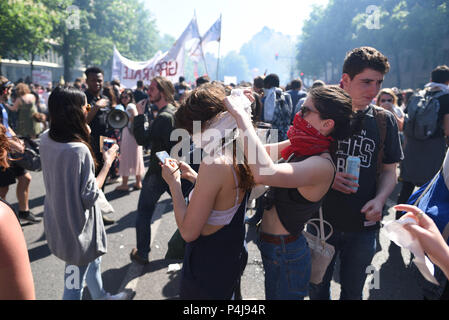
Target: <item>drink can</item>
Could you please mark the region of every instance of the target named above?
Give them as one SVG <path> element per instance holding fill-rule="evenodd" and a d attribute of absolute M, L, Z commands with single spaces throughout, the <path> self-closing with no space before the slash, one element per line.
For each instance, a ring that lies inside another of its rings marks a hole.
<path fill-rule="evenodd" d="M 346 173 L 350 174 L 358 178 L 356 179 L 358 180 L 354 180 L 355 183 L 358 183 L 358 181 L 360 170 L 360 158 L 353 156 L 348 156 L 346 160 Z M 357 191 L 358 188 L 356 187 L 350 187 L 354 190 Z"/>

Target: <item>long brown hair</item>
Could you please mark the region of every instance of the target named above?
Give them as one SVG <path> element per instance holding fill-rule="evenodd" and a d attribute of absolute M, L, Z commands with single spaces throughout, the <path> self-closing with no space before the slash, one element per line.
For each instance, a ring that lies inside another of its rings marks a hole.
<path fill-rule="evenodd" d="M 8 153 L 10 149 L 10 145 L 8 139 L 6 135 L 6 129 L 1 123 L 0 125 L 0 167 L 2 167 L 2 171 L 6 170 L 9 166 L 8 159 Z"/>
<path fill-rule="evenodd" d="M 49 136 L 55 141 L 63 143 L 76 142 L 80 142 L 87 146 L 92 156 L 95 166 L 97 166 L 96 158 L 90 145 L 90 134 L 87 127 L 86 118 L 82 108 L 86 102 L 86 98 L 85 94 L 76 88 L 59 86 L 53 90 L 48 101 L 48 105 L 50 120 L 50 127 Z"/>
<path fill-rule="evenodd" d="M 175 114 L 175 126 L 186 130 L 191 134 L 193 134 L 193 121 L 201 121 L 201 128 L 207 128 L 211 120 L 220 113 L 226 111 L 226 108 L 223 101 L 226 96 L 224 88 L 218 85 L 210 83 L 206 83 L 195 89 L 188 95 Z M 237 171 L 239 178 L 239 188 L 249 191 L 255 185 L 254 178 L 248 165 L 246 157 L 245 156 L 243 164 L 238 164 L 236 159 L 237 149 L 236 141 L 233 141 L 233 166 Z"/>
<path fill-rule="evenodd" d="M 175 106 L 177 106 L 177 104 L 174 98 L 175 93 L 175 89 L 171 81 L 170 81 L 166 78 L 161 76 L 157 76 L 151 80 L 151 82 L 155 82 L 159 91 L 164 95 L 166 101 L 171 104 Z"/>

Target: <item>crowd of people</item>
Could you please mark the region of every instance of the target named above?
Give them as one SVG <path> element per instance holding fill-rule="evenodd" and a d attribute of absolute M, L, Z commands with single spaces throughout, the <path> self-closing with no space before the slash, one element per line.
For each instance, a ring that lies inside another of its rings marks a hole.
<path fill-rule="evenodd" d="M 337 256 L 340 261 L 339 276 L 341 287 L 340 299 L 360 301 L 367 276 L 366 269 L 371 263 L 378 246 L 377 240 L 387 200 L 400 180 L 402 185 L 396 208 L 396 219 L 412 215 L 418 223 L 407 227 L 436 265 L 449 277 L 449 247 L 432 219 L 416 206 L 405 205 L 415 189 L 430 181 L 439 171 L 445 158 L 449 133 L 449 66 L 438 66 L 432 71 L 429 84 L 419 91 L 380 87 L 391 66 L 386 56 L 372 47 L 359 47 L 348 52 L 344 61 L 341 80 L 338 85 L 328 85 L 318 79 L 307 89 L 299 78 L 282 88 L 277 74 L 256 77 L 253 82 L 227 85 L 203 76 L 190 86 L 182 76 L 176 84 L 161 76 L 153 78 L 148 87 L 138 80 L 136 89 L 123 88 L 117 80 L 105 84 L 103 70 L 92 66 L 72 85 L 45 89 L 0 78 L 2 121 L 0 136 L 0 198 L 0 231 L 9 226 L 10 239 L 0 235 L 0 257 L 6 257 L 7 268 L 0 268 L 0 297 L 34 299 L 34 288 L 24 240 L 10 207 L 4 201 L 9 186 L 17 180 L 18 218 L 33 223 L 41 221 L 29 211 L 28 195 L 31 178 L 29 173 L 9 159 L 11 152 L 23 153 L 24 145 L 22 138 L 39 139 L 42 168 L 46 193 L 44 208 L 44 229 L 50 251 L 66 263 L 63 299 L 81 299 L 85 281 L 93 299 L 126 300 L 126 293 L 109 294 L 103 288 L 100 265 L 107 248 L 105 225 L 115 223 L 102 209 L 107 201 L 103 193 L 105 183 L 122 182 L 115 190 L 121 192 L 140 191 L 137 207 L 136 246 L 130 253 L 131 261 L 143 265 L 150 263 L 151 222 L 157 202 L 166 191 L 171 195 L 179 240 L 184 249 L 180 299 L 241 299 L 240 280 L 248 260 L 245 224 L 257 227 L 257 244 L 264 262 L 266 299 L 299 300 L 308 296 L 313 300 L 329 300 Z M 311 253 L 303 231 L 309 219 L 316 217 L 321 207 L 325 221 L 332 225 L 333 232 L 327 242 L 335 247 L 335 254 L 320 284 L 311 284 Z M 424 102 L 438 104 L 436 116 L 419 115 L 430 119 L 422 133 L 417 108 Z M 113 109 L 127 114 L 128 122 L 121 128 L 113 127 L 107 117 Z M 358 157 L 360 161 L 359 177 L 345 171 L 348 157 Z M 74 267 L 81 273 L 80 281 L 69 287 L 66 281 Z M 20 255 L 11 257 L 12 239 L 20 244 Z M 184 130 L 186 138 L 174 141 L 171 137 L 174 130 Z M 173 153 L 175 145 L 187 144 L 188 154 Z M 145 174 L 143 157 L 149 150 L 149 167 Z M 447 291 L 440 297 L 448 298 L 448 285 L 445 279 L 440 285 Z M 8 288 L 15 288 L 8 293 L 1 280 L 9 277 Z M 255 206 L 255 215 L 247 216 L 248 206 Z M 130 176 L 136 176 L 132 189 L 128 186 Z M 192 161 L 199 152 L 201 162 Z M 262 185 L 264 192 L 253 195 Z M 9 276 L 17 267 L 17 276 Z M 115 142 L 107 146 L 104 139 Z M 170 157 L 160 157 L 165 151 Z"/>

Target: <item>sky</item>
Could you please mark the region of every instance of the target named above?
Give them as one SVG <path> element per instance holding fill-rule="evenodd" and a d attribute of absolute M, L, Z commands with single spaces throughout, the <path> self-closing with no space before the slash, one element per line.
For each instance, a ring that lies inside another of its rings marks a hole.
<path fill-rule="evenodd" d="M 231 51 L 239 51 L 241 46 L 247 42 L 265 26 L 287 35 L 296 37 L 301 33 L 303 22 L 307 19 L 313 4 L 322 5 L 328 4 L 328 0 L 206 0 L 144 0 L 146 8 L 150 10 L 156 20 L 156 24 L 161 35 L 166 34 L 170 35 L 177 39 L 188 25 L 196 10 L 196 15 L 200 34 L 203 35 L 222 14 L 222 37 L 220 48 L 217 42 L 208 44 L 205 52 L 216 52 L 220 49 L 220 55 L 225 55 Z"/>

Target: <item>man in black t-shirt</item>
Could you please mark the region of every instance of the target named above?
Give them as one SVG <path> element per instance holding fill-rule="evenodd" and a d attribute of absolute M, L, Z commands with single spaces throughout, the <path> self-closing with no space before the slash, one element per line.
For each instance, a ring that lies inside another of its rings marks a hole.
<path fill-rule="evenodd" d="M 338 141 L 337 162 L 337 172 L 333 186 L 323 202 L 323 209 L 324 219 L 331 223 L 333 227 L 333 236 L 327 241 L 335 247 L 335 255 L 325 274 L 323 281 L 320 285 L 310 285 L 310 298 L 316 300 L 323 300 L 330 299 L 330 282 L 332 278 L 337 255 L 341 256 L 340 275 L 341 292 L 340 299 L 345 300 L 362 300 L 362 293 L 367 274 L 371 272 L 368 268 L 376 251 L 376 240 L 385 203 L 395 186 L 397 181 L 396 173 L 397 163 L 402 159 L 402 151 L 400 143 L 398 127 L 394 115 L 388 111 L 383 111 L 386 130 L 382 153 L 380 149 L 382 132 L 375 117 L 380 115 L 370 103 L 379 91 L 385 75 L 389 70 L 389 64 L 387 58 L 374 48 L 367 47 L 355 48 L 347 54 L 344 64 L 341 85 L 352 98 L 353 111 L 364 113 L 364 124 L 361 131 L 350 138 L 342 141 Z M 348 156 L 355 156 L 361 160 L 358 184 L 353 181 L 357 178 L 345 173 L 346 161 Z M 378 160 L 379 154 L 383 154 L 381 166 L 378 173 Z M 357 190 L 350 188 L 357 186 Z"/>
<path fill-rule="evenodd" d="M 96 67 L 92 67 L 85 70 L 87 89 L 85 92 L 87 100 L 87 103 L 91 105 L 91 109 L 87 116 L 87 122 L 89 125 L 91 130 L 90 139 L 91 139 L 90 144 L 95 155 L 98 165 L 95 174 L 96 176 L 104 165 L 103 155 L 101 151 L 103 146 L 100 146 L 100 136 L 106 136 L 107 128 L 107 115 L 110 110 L 109 105 L 110 103 L 106 96 L 102 95 L 103 81 L 104 78 L 102 69 Z M 115 221 L 104 215 L 103 216 L 103 221 L 105 225 L 113 224 Z M 104 185 L 102 189 L 104 190 Z"/>
<path fill-rule="evenodd" d="M 425 140 L 419 140 L 407 134 L 407 131 L 404 132 L 406 141 L 404 151 L 404 159 L 401 163 L 401 168 L 400 179 L 402 183 L 401 191 L 398 198 L 397 203 L 406 203 L 416 186 L 420 186 L 431 180 L 441 167 L 446 153 L 446 146 L 449 133 L 449 66 L 437 66 L 431 73 L 431 82 L 426 87 L 426 95 L 431 96 L 440 95 L 437 98 L 440 106 L 437 120 L 439 127 L 434 135 Z M 445 95 L 443 91 L 448 92 Z"/>
<path fill-rule="evenodd" d="M 100 136 L 106 136 L 107 127 L 106 118 L 108 112 L 109 100 L 102 94 L 103 82 L 103 71 L 96 67 L 92 67 L 85 70 L 86 80 L 86 84 L 89 86 L 85 92 L 87 100 L 87 103 L 91 105 L 91 109 L 87 116 L 87 123 L 89 124 L 91 131 L 91 139 L 90 143 L 99 165 L 97 170 L 100 170 L 103 164 L 103 156 L 101 152 L 102 146 L 100 146 Z"/>

